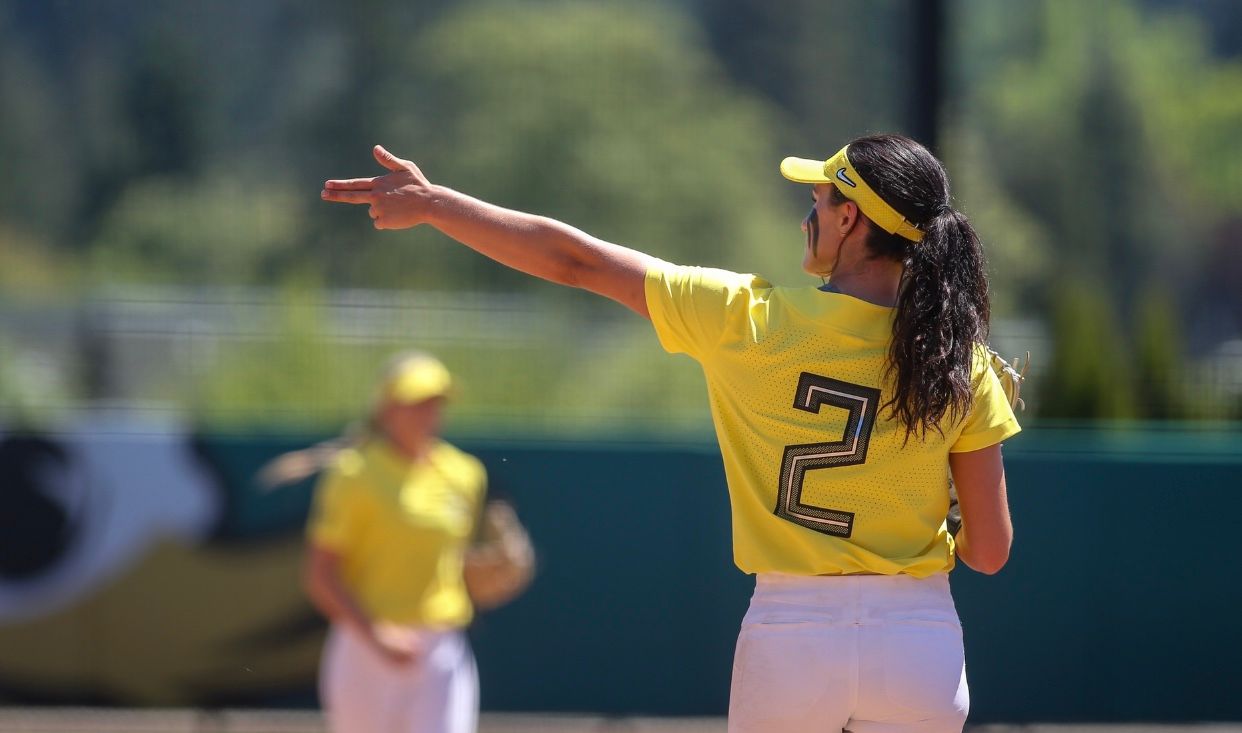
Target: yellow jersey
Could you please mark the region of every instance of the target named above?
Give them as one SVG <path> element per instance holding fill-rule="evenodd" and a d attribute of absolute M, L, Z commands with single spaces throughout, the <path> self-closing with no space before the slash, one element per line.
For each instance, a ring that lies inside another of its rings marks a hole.
<path fill-rule="evenodd" d="M 473 535 L 486 487 L 485 469 L 477 459 L 440 440 L 422 461 L 412 462 L 396 453 L 386 441 L 377 439 L 339 453 L 318 484 L 307 535 L 312 543 L 339 554 L 342 579 L 366 612 L 375 619 L 438 628 L 461 628 L 471 621 L 473 610 L 462 577 L 464 552 Z"/>
<path fill-rule="evenodd" d="M 746 573 L 777 572 L 802 575 L 901 574 L 924 577 L 953 568 L 955 546 L 944 522 L 949 505 L 949 453 L 978 450 L 1003 441 L 1021 429 L 981 346 L 973 363 L 974 391 L 972 406 L 964 418 L 906 442 L 904 426 L 880 408 L 892 397 L 884 375 L 895 310 L 813 287 L 779 288 L 757 276 L 660 262 L 649 269 L 644 289 L 651 319 L 664 350 L 696 358 L 705 373 L 713 421 L 721 449 L 731 501 L 735 563 Z"/>

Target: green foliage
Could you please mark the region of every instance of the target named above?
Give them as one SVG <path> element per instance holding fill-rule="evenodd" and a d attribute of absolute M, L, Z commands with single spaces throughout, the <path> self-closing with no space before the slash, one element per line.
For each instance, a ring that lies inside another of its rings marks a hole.
<path fill-rule="evenodd" d="M 0 353 L 5 354 L 5 358 L 0 360 L 0 404 L 4 409 L 3 415 L 5 427 L 9 429 L 40 426 L 51 422 L 59 412 L 71 404 L 72 397 L 70 385 L 65 384 L 61 372 L 64 365 L 53 363 L 50 355 L 17 349 L 20 341 L 17 335 L 0 330 Z"/>
<path fill-rule="evenodd" d="M 199 422 L 217 427 L 313 425 L 341 425 L 362 415 L 368 398 L 365 391 L 382 362 L 382 356 L 365 349 L 343 349 L 327 337 L 322 292 L 312 287 L 292 286 L 284 290 L 271 333 L 278 334 L 277 338 L 233 342 L 232 346 L 203 364 L 192 378 L 192 384 L 170 385 L 176 394 L 183 396 Z"/>
<path fill-rule="evenodd" d="M 286 288 L 275 307 L 261 309 L 268 321 L 248 324 L 251 336 L 190 345 L 201 357 L 194 360 L 191 374 L 161 388 L 166 399 L 189 408 L 202 425 L 226 429 L 296 426 L 332 430 L 365 418 L 381 368 L 395 354 L 413 345 L 438 355 L 454 373 L 457 389 L 449 414 L 449 428 L 455 433 L 600 436 L 641 431 L 649 436 L 701 432 L 709 423 L 701 371 L 689 359 L 669 360 L 645 322 L 617 313 L 604 318 L 576 309 L 555 308 L 520 298 L 522 314 L 505 323 L 504 312 L 474 308 L 468 300 L 452 308 L 445 298 L 438 307 L 387 312 L 382 318 L 409 321 L 408 330 L 419 335 L 408 340 L 358 339 L 341 326 L 351 317 L 327 311 L 322 292 L 313 287 Z M 385 331 L 395 324 L 375 322 L 374 314 L 364 316 Z"/>
<path fill-rule="evenodd" d="M 1148 158 L 1131 154 L 1142 146 L 1141 134 L 1133 123 L 1141 106 L 1125 92 L 1124 69 L 1118 64 L 1111 23 L 1101 8 L 1113 9 L 1114 3 L 1099 3 L 1083 7 L 1053 0 L 1045 5 L 1043 45 L 1031 64 L 1015 63 L 997 73 L 977 96 L 988 112 L 980 118 L 990 123 L 985 133 L 990 163 L 1006 173 L 1002 185 L 1044 226 L 1044 244 L 1079 276 L 1110 284 L 1116 302 L 1135 285 L 1132 263 L 1151 261 L 1164 237 L 1156 226 L 1146 199 L 1160 186 Z"/>
<path fill-rule="evenodd" d="M 6 22 L 5 13 L 0 11 L 0 162 L 0 221 L 6 229 L 19 229 L 52 242 L 72 231 L 73 219 L 83 193 L 84 171 L 76 160 L 72 121 L 66 112 L 63 96 L 48 68 L 40 63 L 30 39 L 23 38 Z"/>
<path fill-rule="evenodd" d="M 1135 351 L 1136 384 L 1140 407 L 1144 418 L 1158 420 L 1180 419 L 1190 416 L 1190 408 L 1185 398 L 1185 373 L 1181 363 L 1183 348 L 1176 319 L 1176 307 L 1167 293 L 1156 289 L 1149 289 L 1140 301 L 1136 320 Z"/>
<path fill-rule="evenodd" d="M 80 280 L 79 264 L 71 257 L 58 250 L 48 247 L 43 239 L 10 229 L 0 219 L 0 292 L 21 295 L 26 298 L 47 299 L 54 294 L 72 290 Z"/>
<path fill-rule="evenodd" d="M 444 17 L 413 42 L 400 67 L 426 80 L 407 88 L 400 73 L 380 93 L 390 99 L 385 140 L 420 164 L 429 176 L 492 201 L 557 217 L 599 236 L 643 249 L 666 259 L 791 275 L 796 272 L 799 214 L 780 205 L 786 184 L 775 170 L 779 157 L 770 142 L 775 116 L 754 98 L 730 86 L 718 62 L 706 52 L 690 19 L 658 5 L 611 2 L 472 3 Z M 524 279 L 490 266 L 472 269 L 472 276 L 509 288 L 531 287 Z"/>
<path fill-rule="evenodd" d="M 999 313 L 1037 310 L 1049 314 L 1058 354 L 1043 405 L 1045 414 L 1061 417 L 1140 417 L 1180 419 L 1210 415 L 1212 411 L 1187 395 L 1192 367 L 1182 366 L 1181 315 L 1173 304 L 1195 300 L 1205 285 L 1202 264 L 1214 230 L 1242 209 L 1242 137 L 1242 62 L 1210 57 L 1202 25 L 1184 14 L 1143 14 L 1135 2 L 1054 0 L 1018 6 L 979 0 L 959 4 L 960 29 L 981 29 L 983 33 L 961 32 L 958 74 L 966 92 L 949 128 L 948 160 L 964 210 L 973 217 L 989 249 Z M 1118 313 L 1135 315 L 1130 351 L 1110 324 Z M 1098 283 L 1090 298 L 1047 286 L 1065 280 Z M 1166 293 L 1158 297 L 1142 295 L 1145 284 L 1159 280 Z M 1207 384 L 1205 394 L 1220 394 L 1221 384 Z M 1090 349 L 1092 332 L 1107 340 Z M 1124 373 L 1132 373 L 1138 384 L 1131 388 Z M 1230 333 L 1215 333 L 1206 338 L 1230 338 Z"/>
<path fill-rule="evenodd" d="M 1221 212 L 1242 213 L 1242 122 L 1242 59 L 1222 62 L 1209 56 L 1205 27 L 1184 16 L 1169 16 L 1147 26 L 1119 50 L 1120 60 L 1132 71 L 1128 79 L 1144 106 L 1140 119 L 1147 135 L 1146 148 L 1159 164 L 1159 178 L 1166 181 L 1174 202 L 1189 214 L 1202 218 L 1219 218 Z"/>
<path fill-rule="evenodd" d="M 1005 172 L 990 164 L 987 146 L 979 136 L 968 133 L 954 123 L 948 128 L 944 147 L 946 160 L 952 161 L 953 195 L 959 208 L 963 208 L 982 239 L 990 277 L 993 312 L 1003 314 L 1030 312 L 1038 307 L 1029 294 L 1030 283 L 1053 277 L 1058 257 L 1046 240 L 1046 230 L 1041 221 L 1023 202 L 1003 194 L 1002 178 Z M 1029 285 L 1027 289 L 1020 287 L 1018 283 Z"/>
<path fill-rule="evenodd" d="M 661 348 L 647 323 L 633 319 L 609 323 L 607 328 L 589 334 L 589 341 L 577 343 L 571 359 L 571 368 L 565 370 L 555 382 L 546 386 L 551 403 L 560 406 L 558 413 L 577 416 L 577 433 L 592 428 L 598 432 L 641 429 L 649 434 L 700 432 L 710 425 L 707 395 L 701 370 L 697 364 L 685 357 L 670 358 Z M 579 336 L 588 336 L 584 330 L 579 330 Z"/>
<path fill-rule="evenodd" d="M 847 140 L 876 131 L 908 131 L 912 71 L 907 53 L 919 28 L 912 27 L 910 0 L 781 0 L 701 0 L 699 13 L 714 48 L 732 77 L 775 103 L 787 113 L 783 124 L 769 131 L 781 145 L 794 147 L 784 154 L 828 157 Z"/>
<path fill-rule="evenodd" d="M 1039 391 L 1039 417 L 1045 418 L 1123 419 L 1135 417 L 1136 409 L 1133 398 L 1132 369 L 1125 350 L 1123 334 L 1112 314 L 1110 302 L 1099 290 L 1084 283 L 1070 282 L 1057 289 L 1051 325 L 1054 353 Z"/>
<path fill-rule="evenodd" d="M 797 283 L 803 189 L 781 180 L 774 167 L 782 154 L 824 155 L 858 133 L 906 128 L 913 96 L 911 0 L 628 2 L 609 0 L 358 2 L 263 0 L 203 7 L 184 3 L 41 4 L 0 2 L 0 290 L 29 299 L 131 282 L 302 286 L 536 292 L 560 309 L 601 314 L 611 305 L 507 271 L 431 231 L 374 232 L 361 207 L 325 206 L 315 194 L 324 177 L 377 174 L 367 150 L 376 141 L 419 163 L 432 179 L 507 205 L 555 216 L 591 232 L 671 260 L 759 272 L 778 282 Z M 1049 314 L 1059 347 L 1046 409 L 1060 416 L 1196 417 L 1221 409 L 1172 386 L 1205 369 L 1183 359 L 1177 305 L 1242 290 L 1238 277 L 1206 263 L 1210 235 L 1242 208 L 1242 59 L 1219 52 L 1230 15 L 1226 1 L 1192 4 L 1211 28 L 1173 0 L 1045 0 L 1024 3 L 960 0 L 949 4 L 949 84 L 941 144 L 958 200 L 987 243 L 998 314 Z M 475 387 L 462 401 L 466 421 L 524 421 L 544 399 L 583 422 L 619 411 L 702 409 L 697 372 L 659 356 L 644 326 L 607 323 L 598 342 L 540 337 L 503 353 L 531 373 L 496 377 L 496 349 L 463 341 L 435 345 Z M 314 394 L 333 421 L 351 414 L 385 353 L 377 346 L 342 349 L 305 292 L 289 303 L 288 344 L 227 348 L 195 402 L 214 420 L 269 399 L 285 410 Z M 1199 350 L 1238 336 L 1205 323 L 1192 346 Z M 1115 314 L 1134 314 L 1129 351 L 1111 323 Z M 1068 281 L 1103 284 L 1065 297 L 1046 283 Z M 1135 387 L 1106 365 L 1130 354 Z M 187 385 L 159 385 L 161 398 L 178 398 Z M 1141 294 L 1157 280 L 1166 295 Z"/>
<path fill-rule="evenodd" d="M 1201 391 L 1203 376 L 1193 374 L 1184 362 L 1185 351 L 1175 303 L 1163 287 L 1148 287 L 1140 294 L 1129 333 L 1120 328 L 1100 290 L 1080 283 L 1057 289 L 1057 306 L 1052 324 L 1055 354 L 1040 389 L 1039 416 L 1049 418 L 1100 419 L 1137 419 L 1155 421 L 1217 419 L 1233 416 L 1230 405 L 1213 400 L 1210 393 Z"/>
<path fill-rule="evenodd" d="M 93 250 L 94 277 L 103 282 L 147 281 L 178 282 L 186 284 L 252 284 L 270 281 L 295 254 L 308 197 L 288 188 L 272 185 L 245 189 L 236 185 L 230 176 L 221 174 L 205 180 L 149 179 L 129 187 L 102 223 Z"/>
<path fill-rule="evenodd" d="M 990 210 L 1015 212 L 986 223 L 985 237 L 1000 241 L 1014 228 L 1032 242 L 1020 248 L 1046 250 L 1042 263 L 1023 258 L 1031 269 L 997 269 L 1000 285 L 1021 288 L 1024 303 L 1039 299 L 1054 262 L 1059 272 L 1107 283 L 1112 301 L 1128 311 L 1131 297 L 1155 271 L 1178 288 L 1187 287 L 1189 267 L 1202 252 L 1212 222 L 1239 208 L 1240 150 L 1236 130 L 1242 129 L 1242 64 L 1208 59 L 1199 27 L 1182 17 L 1144 18 L 1129 1 L 1113 0 L 1085 4 L 1066 0 L 1046 0 L 1038 17 L 1038 33 L 1032 34 L 1021 24 L 996 24 L 999 4 L 974 0 L 966 3 L 966 17 L 986 16 L 997 33 L 976 41 L 964 34 L 966 78 L 971 81 L 965 115 L 953 125 L 963 166 L 985 166 L 988 171 L 963 175 L 985 183 L 970 190 L 970 202 L 992 199 L 1007 202 L 983 204 Z M 1003 52 L 1008 43 L 1020 52 Z"/>

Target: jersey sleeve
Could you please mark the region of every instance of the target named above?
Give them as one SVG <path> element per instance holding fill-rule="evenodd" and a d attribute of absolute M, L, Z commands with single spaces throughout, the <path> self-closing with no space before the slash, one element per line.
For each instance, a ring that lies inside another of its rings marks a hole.
<path fill-rule="evenodd" d="M 697 359 L 711 352 L 720 342 L 730 323 L 749 309 L 756 289 L 772 287 L 757 276 L 710 268 L 679 266 L 660 261 L 651 266 L 646 275 L 645 292 L 649 314 L 662 347 L 670 353 L 685 353 Z"/>
<path fill-rule="evenodd" d="M 355 473 L 339 459 L 325 473 L 316 487 L 310 518 L 307 529 L 307 537 L 311 543 L 336 552 L 342 552 L 356 545 L 363 532 L 364 507 L 362 491 L 354 477 Z"/>
<path fill-rule="evenodd" d="M 951 453 L 976 451 L 997 444 L 1018 433 L 1021 429 L 1008 399 L 997 375 L 989 365 L 989 361 L 981 350 L 976 352 L 975 365 L 975 388 L 971 409 L 963 423 L 962 431 L 950 449 Z"/>

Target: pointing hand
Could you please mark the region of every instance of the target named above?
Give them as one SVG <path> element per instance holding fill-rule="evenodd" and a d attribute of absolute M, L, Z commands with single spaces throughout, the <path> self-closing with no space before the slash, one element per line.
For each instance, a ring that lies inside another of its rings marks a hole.
<path fill-rule="evenodd" d="M 433 200 L 431 184 L 414 163 L 397 157 L 378 144 L 373 150 L 376 161 L 390 172 L 383 175 L 369 178 L 335 179 L 326 181 L 320 196 L 326 201 L 368 205 L 370 216 L 376 229 L 405 229 L 424 223 L 428 218 Z"/>

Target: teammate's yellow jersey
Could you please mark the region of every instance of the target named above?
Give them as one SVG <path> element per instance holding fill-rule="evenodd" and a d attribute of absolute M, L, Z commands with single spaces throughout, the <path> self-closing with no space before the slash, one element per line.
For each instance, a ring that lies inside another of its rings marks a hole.
<path fill-rule="evenodd" d="M 463 554 L 471 538 L 485 493 L 486 473 L 480 461 L 442 441 L 436 444 L 424 462 L 412 463 L 398 455 L 384 440 L 375 439 L 357 448 L 341 451 L 318 484 L 308 534 L 311 542 L 340 554 L 342 578 L 367 613 L 378 620 L 441 628 L 461 628 L 471 621 L 473 610 L 462 578 Z"/>
<path fill-rule="evenodd" d="M 978 450 L 1005 440 L 1020 429 L 1000 384 L 980 349 L 973 367 L 975 388 L 972 409 L 962 420 L 905 442 L 905 427 L 880 408 L 892 397 L 884 376 L 895 310 L 813 287 L 778 288 L 758 277 L 719 270 L 657 263 L 646 274 L 646 302 L 660 342 L 668 352 L 688 354 L 701 364 L 706 377 L 712 415 L 722 453 L 732 508 L 735 561 L 742 571 L 799 574 L 906 574 L 923 577 L 953 568 L 953 540 L 944 523 L 949 505 L 949 453 Z"/>

